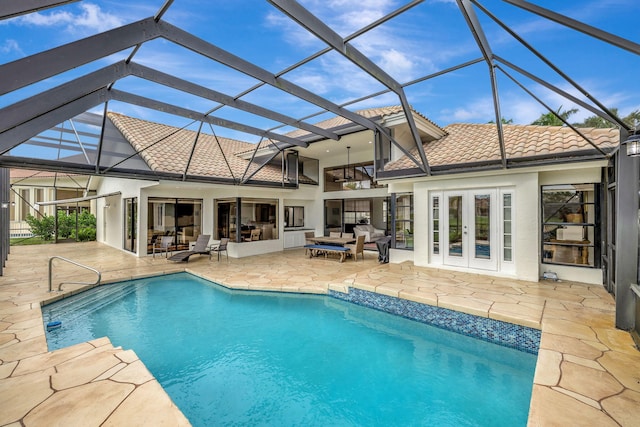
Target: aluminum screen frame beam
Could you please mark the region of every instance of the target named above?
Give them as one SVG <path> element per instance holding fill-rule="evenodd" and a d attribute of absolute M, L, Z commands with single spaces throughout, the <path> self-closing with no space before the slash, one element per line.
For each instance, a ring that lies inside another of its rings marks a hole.
<path fill-rule="evenodd" d="M 532 74 L 518 66 L 495 54 L 494 58 L 501 63 L 536 82 L 566 99 L 577 104 L 598 116 L 608 121 L 612 119 L 600 110 L 588 104 L 565 91 L 549 83 L 545 80 Z"/>
<path fill-rule="evenodd" d="M 504 30 L 508 33 L 559 75 L 563 78 L 610 117 L 610 121 L 614 122 L 619 126 L 629 130 L 629 126 L 625 123 L 615 114 L 590 93 L 565 73 L 550 60 L 530 44 L 510 27 L 503 22 L 476 0 L 469 0 Z"/>
<path fill-rule="evenodd" d="M 210 100 L 217 102 L 221 104 L 294 127 L 316 134 L 321 135 L 328 139 L 339 140 L 340 138 L 337 134 L 274 111 L 245 101 L 235 99 L 230 96 L 194 83 L 181 79 L 160 71 L 132 62 L 128 63 L 130 75 L 144 79 Z"/>
<path fill-rule="evenodd" d="M 254 64 L 232 54 L 210 43 L 164 21 L 160 21 L 158 24 L 164 38 L 203 56 L 265 83 L 273 87 L 284 91 L 295 97 L 316 105 L 325 110 L 341 116 L 370 130 L 379 130 L 387 134 L 380 126 L 364 117 L 343 108 L 318 95 L 307 90 Z"/>
<path fill-rule="evenodd" d="M 59 6 L 70 3 L 76 2 L 79 0 L 5 0 L 0 3 L 0 19 L 7 19 L 42 10 Z"/>
<path fill-rule="evenodd" d="M 86 94 L 93 92 L 101 88 L 107 87 L 110 83 L 131 74 L 129 66 L 123 61 L 121 61 L 90 73 L 73 80 L 0 109 L 0 135 L 9 129 L 20 125 L 31 120 L 35 117 L 45 114 L 68 103 L 72 102 Z M 4 151 L 0 144 L 0 152 Z"/>
<path fill-rule="evenodd" d="M 635 54 L 640 56 L 640 44 L 631 41 L 607 32 L 544 8 L 522 0 L 502 0 L 505 2 L 518 7 L 527 11 L 575 30 Z"/>
<path fill-rule="evenodd" d="M 429 176 L 430 169 L 415 122 L 412 115 L 412 111 L 405 94 L 402 85 L 349 43 L 344 41 L 340 35 L 335 32 L 328 26 L 294 0 L 267 0 L 291 19 L 331 47 L 350 61 L 393 92 L 399 97 L 402 106 L 415 144 L 423 164 L 418 166 Z"/>
<path fill-rule="evenodd" d="M 314 104 L 337 115 L 344 117 L 370 130 L 377 130 L 387 135 L 387 132 L 377 124 L 355 113 L 349 111 L 284 79 L 280 78 L 257 66 L 233 55 L 172 25 L 162 21 L 157 22 L 151 17 L 143 20 L 83 39 L 0 66 L 0 94 L 10 92 L 109 55 L 141 44 L 146 41 L 161 37 L 252 77 L 301 99 Z M 279 135 L 278 140 L 283 140 Z"/>
<path fill-rule="evenodd" d="M 79 97 L 44 114 L 32 118 L 19 125 L 8 130 L 0 134 L 0 157 L 13 148 L 17 146 L 43 131 L 53 127 L 92 108 L 105 102 L 110 98 L 106 88 L 100 89 Z"/>
<path fill-rule="evenodd" d="M 148 98 L 122 91 L 111 89 L 109 92 L 111 100 L 119 101 L 187 118 L 197 121 L 202 121 L 217 126 L 235 130 L 242 132 L 259 136 L 265 138 L 277 140 L 298 146 L 307 147 L 308 143 L 283 135 L 267 131 L 251 126 L 212 116 L 196 111 L 177 106 Z"/>
<path fill-rule="evenodd" d="M 6 107 L 0 110 L 0 154 L 3 154 L 30 138 L 69 118 L 54 114 L 56 110 L 70 104 L 75 104 L 77 100 L 82 98 L 87 94 L 106 88 L 113 82 L 124 77 L 132 75 L 143 77 L 147 75 L 151 80 L 162 84 L 162 73 L 143 67 L 133 63 L 127 64 L 123 61 L 116 63 Z M 308 143 L 279 134 L 234 122 L 210 116 L 212 124 L 288 143 L 294 146 L 307 147 Z M 130 98 L 150 108 L 165 111 L 170 104 L 146 102 L 139 98 Z M 46 128 L 36 123 L 51 123 L 50 119 L 40 122 L 34 120 L 40 116 L 59 117 L 59 121 Z M 177 114 L 186 117 L 193 118 L 203 114 L 189 111 L 188 115 Z M 303 125 L 312 133 L 319 128 L 309 125 Z M 322 132 L 321 135 L 331 137 L 334 133 Z M 180 85 L 174 86 L 168 85 L 181 90 Z M 281 116 L 289 121 L 296 120 Z M 273 117 L 281 117 L 274 113 Z M 159 77 L 157 81 L 152 77 Z M 32 119 L 25 120 L 25 116 Z M 98 103 L 89 107 L 95 107 Z M 177 83 L 171 79 L 170 82 Z M 189 82 L 181 81 L 186 84 Z"/>
<path fill-rule="evenodd" d="M 124 26 L 82 39 L 2 65 L 0 69 L 0 96 L 80 66 L 116 53 L 161 36 L 160 28 L 153 18 L 148 18 Z"/>
<path fill-rule="evenodd" d="M 606 153 L 599 147 L 590 139 L 585 136 L 581 131 L 562 117 L 548 105 L 544 102 L 532 92 L 528 89 L 503 68 L 499 65 L 495 66 L 501 71 L 512 81 L 524 91 L 552 114 L 556 117 L 592 146 L 597 151 L 602 154 L 604 158 L 608 158 L 611 156 Z"/>
<path fill-rule="evenodd" d="M 488 66 L 493 98 L 494 112 L 496 119 L 496 126 L 498 134 L 498 138 L 502 167 L 506 169 L 507 165 L 503 126 L 502 125 L 502 117 L 500 109 L 500 102 L 498 92 L 497 80 L 495 70 L 494 56 L 492 50 L 479 21 L 472 6 L 468 0 L 456 0 L 460 10 Z"/>

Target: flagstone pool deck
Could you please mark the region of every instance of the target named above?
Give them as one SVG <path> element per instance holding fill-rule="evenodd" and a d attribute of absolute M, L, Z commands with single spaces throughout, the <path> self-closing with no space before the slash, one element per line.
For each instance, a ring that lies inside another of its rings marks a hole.
<path fill-rule="evenodd" d="M 101 271 L 103 283 L 185 270 L 231 288 L 325 294 L 330 289 L 345 292 L 351 287 L 540 329 L 542 335 L 535 375 L 528 422 L 528 426 L 637 426 L 640 419 L 640 354 L 628 333 L 614 328 L 614 301 L 603 287 L 569 282 L 530 282 L 418 267 L 411 264 L 378 264 L 376 253 L 366 253 L 365 260 L 340 263 L 334 259 L 306 258 L 302 249 L 217 262 L 205 256 L 193 256 L 188 264 L 171 262 L 162 257 L 137 257 L 95 242 L 13 247 L 0 282 L 0 426 L 80 426 L 189 425 L 188 421 L 132 350 L 114 347 L 107 337 L 51 352 L 47 348 L 40 307 L 41 303 L 83 290 L 83 285 L 63 284 L 61 292 L 48 293 L 48 260 L 51 255 L 63 256 Z M 96 276 L 57 259 L 54 263 L 54 290 L 61 280 L 93 281 Z"/>

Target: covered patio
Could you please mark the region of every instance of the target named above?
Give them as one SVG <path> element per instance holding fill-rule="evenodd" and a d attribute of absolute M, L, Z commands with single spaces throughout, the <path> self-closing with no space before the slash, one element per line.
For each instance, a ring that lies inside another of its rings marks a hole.
<path fill-rule="evenodd" d="M 0 414 L 0 425 L 55 422 L 59 425 L 112 425 L 162 421 L 175 425 L 189 425 L 187 421 L 131 349 L 114 348 L 107 337 L 48 353 L 39 303 L 83 291 L 82 285 L 62 285 L 63 292 L 48 292 L 48 258 L 63 253 L 65 257 L 100 270 L 104 284 L 152 275 L 187 271 L 230 288 L 324 294 L 330 289 L 345 292 L 351 287 L 540 329 L 542 333 L 529 416 L 529 425 L 556 425 L 585 424 L 605 426 L 633 425 L 640 414 L 640 371 L 631 367 L 640 366 L 640 357 L 629 334 L 614 327 L 615 306 L 612 296 L 602 287 L 569 282 L 525 282 L 465 273 L 416 267 L 412 263 L 378 264 L 375 252 L 365 252 L 365 261 L 337 263 L 330 259 L 305 257 L 302 249 L 217 262 L 205 256 L 195 257 L 188 264 L 172 263 L 163 258 L 139 258 L 96 242 L 70 244 L 13 247 L 0 283 L 0 398 L 4 407 Z M 55 261 L 53 287 L 66 280 L 91 282 L 96 278 L 72 265 Z"/>

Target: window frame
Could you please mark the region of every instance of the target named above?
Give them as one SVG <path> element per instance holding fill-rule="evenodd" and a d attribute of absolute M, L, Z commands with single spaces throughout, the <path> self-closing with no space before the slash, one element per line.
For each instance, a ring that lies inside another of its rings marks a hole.
<path fill-rule="evenodd" d="M 601 211 L 601 186 L 597 183 L 583 183 L 581 184 L 568 184 L 544 185 L 540 187 L 540 210 L 541 214 L 540 233 L 541 263 L 547 265 L 559 265 L 586 268 L 601 268 L 601 256 L 599 243 L 601 239 L 601 229 L 600 225 Z M 558 193 L 568 192 L 583 193 L 578 201 L 572 201 L 574 195 L 565 201 L 545 201 L 545 193 L 550 193 L 554 191 Z M 555 211 L 549 216 L 548 211 Z M 582 238 L 577 237 L 581 231 Z M 557 235 L 562 231 L 562 236 Z M 586 193 L 587 199 L 583 198 Z M 570 237 L 566 235 L 570 233 Z"/>

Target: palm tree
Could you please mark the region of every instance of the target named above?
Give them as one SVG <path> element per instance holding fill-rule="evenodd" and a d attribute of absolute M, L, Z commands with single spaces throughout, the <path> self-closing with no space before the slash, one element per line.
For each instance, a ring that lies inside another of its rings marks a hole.
<path fill-rule="evenodd" d="M 582 123 L 576 123 L 575 125 L 578 127 L 607 128 L 614 128 L 618 126 L 614 123 L 606 120 L 599 116 L 594 115 L 586 118 Z M 632 128 L 636 128 L 640 123 L 640 110 L 635 110 L 628 115 L 623 118 L 622 117 L 622 121 Z M 610 108 L 611 114 L 618 115 L 618 108 Z"/>
<path fill-rule="evenodd" d="M 562 106 L 560 106 L 556 112 L 550 112 L 542 115 L 536 120 L 531 125 L 554 126 L 562 126 L 565 124 L 559 117 L 567 121 L 570 116 L 578 112 L 578 108 L 574 108 L 569 110 L 562 111 Z"/>
<path fill-rule="evenodd" d="M 513 124 L 513 119 L 507 119 L 503 117 L 501 119 L 501 123 L 504 124 Z M 489 124 L 495 124 L 495 122 L 496 121 L 492 120 L 487 123 Z"/>

